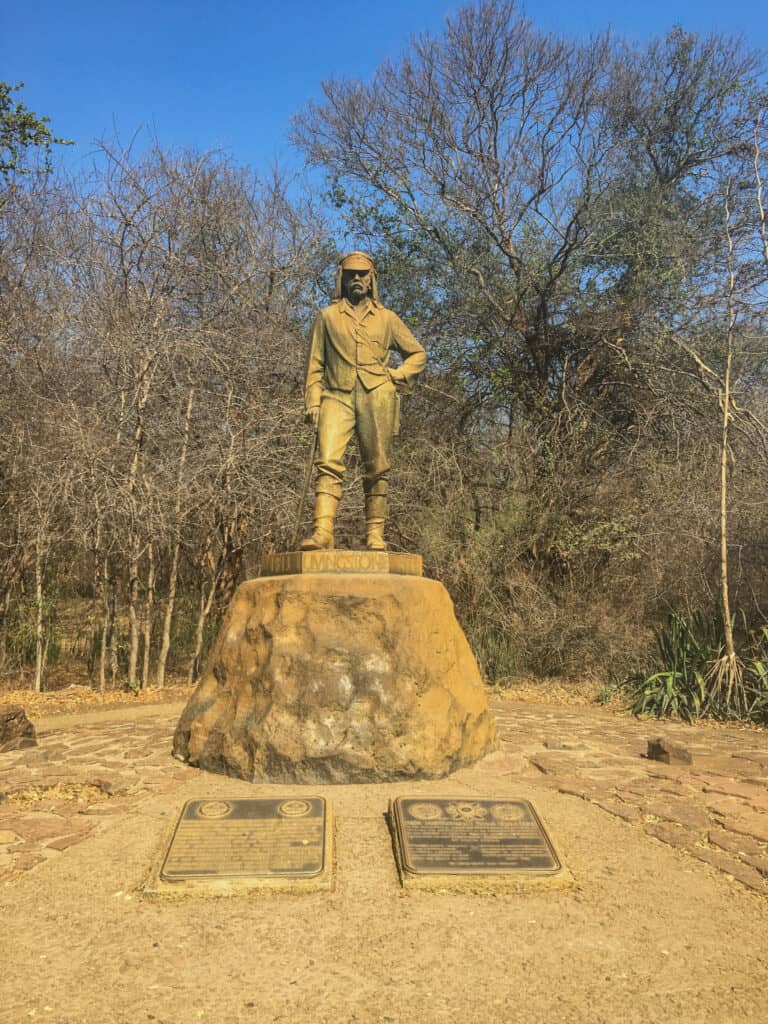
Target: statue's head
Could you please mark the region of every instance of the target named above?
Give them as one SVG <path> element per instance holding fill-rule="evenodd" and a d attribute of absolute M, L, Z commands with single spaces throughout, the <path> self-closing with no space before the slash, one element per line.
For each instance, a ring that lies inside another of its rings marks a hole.
<path fill-rule="evenodd" d="M 379 302 L 375 265 L 370 256 L 360 251 L 354 251 L 344 256 L 341 260 L 337 269 L 334 294 L 333 299 L 337 301 L 344 296 L 354 305 L 369 294 L 375 303 Z"/>

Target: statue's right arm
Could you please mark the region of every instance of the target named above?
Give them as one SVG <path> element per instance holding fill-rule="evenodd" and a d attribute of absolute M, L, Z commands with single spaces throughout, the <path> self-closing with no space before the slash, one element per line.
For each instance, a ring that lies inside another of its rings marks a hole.
<path fill-rule="evenodd" d="M 321 312 L 316 318 L 310 334 L 309 352 L 305 388 L 305 408 L 307 420 L 311 422 L 316 430 L 317 426 L 324 376 L 325 326 Z"/>

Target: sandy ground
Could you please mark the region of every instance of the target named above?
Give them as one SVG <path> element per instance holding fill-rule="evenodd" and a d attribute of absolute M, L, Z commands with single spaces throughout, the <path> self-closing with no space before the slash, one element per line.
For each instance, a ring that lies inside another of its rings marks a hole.
<path fill-rule="evenodd" d="M 317 787 L 333 805 L 336 824 L 335 890 L 311 895 L 252 894 L 219 898 L 148 899 L 140 891 L 169 827 L 186 799 L 205 797 L 249 798 L 306 792 L 299 787 L 258 786 L 193 771 L 171 792 L 147 796 L 77 847 L 0 886 L 1 931 L 0 1021 L 16 1024 L 33 1020 L 70 1024 L 282 1022 L 296 1024 L 487 1022 L 539 1024 L 631 1024 L 665 1020 L 676 1024 L 768 1022 L 768 900 L 592 804 L 549 789 L 538 776 L 511 776 L 493 759 L 441 782 L 381 786 Z M 524 798 L 533 802 L 576 880 L 572 888 L 489 895 L 401 890 L 384 813 L 390 797 L 419 794 Z"/>

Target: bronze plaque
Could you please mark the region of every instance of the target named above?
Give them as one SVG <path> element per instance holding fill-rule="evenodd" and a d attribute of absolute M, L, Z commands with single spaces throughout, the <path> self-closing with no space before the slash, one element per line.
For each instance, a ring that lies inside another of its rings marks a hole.
<path fill-rule="evenodd" d="M 248 800 L 191 800 L 184 806 L 161 870 L 161 880 L 180 881 L 193 879 L 294 878 L 313 878 L 323 872 L 326 846 L 326 804 L 324 799 L 316 797 Z"/>
<path fill-rule="evenodd" d="M 392 816 L 402 871 L 415 874 L 461 875 L 495 874 L 555 874 L 561 870 L 560 861 L 532 805 L 524 800 L 397 798 L 392 805 Z"/>

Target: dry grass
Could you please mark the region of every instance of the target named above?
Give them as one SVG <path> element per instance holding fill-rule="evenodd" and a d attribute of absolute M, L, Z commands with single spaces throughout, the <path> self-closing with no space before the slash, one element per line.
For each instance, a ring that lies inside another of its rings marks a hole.
<path fill-rule="evenodd" d="M 31 689 L 0 689 L 0 706 L 21 705 L 30 717 L 71 713 L 80 711 L 160 704 L 186 700 L 194 688 L 185 683 L 174 682 L 161 689 L 147 689 L 135 694 L 129 691 L 110 691 L 100 693 L 85 685 L 72 685 L 64 689 L 35 694 Z"/>
<path fill-rule="evenodd" d="M 510 699 L 525 703 L 573 706 L 594 705 L 603 686 L 599 681 L 590 680 L 570 681 L 551 677 L 541 678 L 516 676 L 498 679 L 492 689 L 503 694 Z"/>
<path fill-rule="evenodd" d="M 5 795 L 5 802 L 12 804 L 22 809 L 37 808 L 42 802 L 71 802 L 75 801 L 88 805 L 108 800 L 110 795 L 97 785 L 85 783 L 59 783 L 53 786 L 45 787 L 34 787 L 12 791 Z"/>

